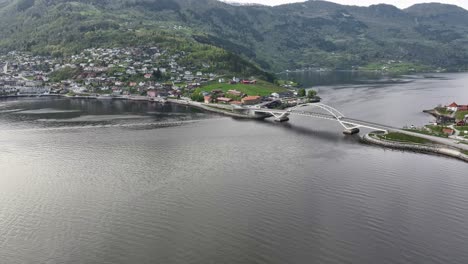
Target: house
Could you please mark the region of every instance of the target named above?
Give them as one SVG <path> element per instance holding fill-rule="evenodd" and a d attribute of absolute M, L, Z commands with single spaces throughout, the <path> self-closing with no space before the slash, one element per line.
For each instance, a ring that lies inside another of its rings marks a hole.
<path fill-rule="evenodd" d="M 230 84 L 236 84 L 240 82 L 240 79 L 235 77 L 233 77 L 231 81 L 230 79 Z"/>
<path fill-rule="evenodd" d="M 231 95 L 237 96 L 241 96 L 242 94 L 242 92 L 235 90 L 228 90 L 228 91 L 227 93 Z"/>
<path fill-rule="evenodd" d="M 442 131 L 444 134 L 449 135 L 449 136 L 454 134 L 455 131 L 452 129 L 448 128 L 444 128 Z"/>
<path fill-rule="evenodd" d="M 447 110 L 454 112 L 458 110 L 458 106 L 454 101 L 453 103 L 447 106 Z"/>
<path fill-rule="evenodd" d="M 468 105 L 458 105 L 458 111 L 468 111 Z"/>
<path fill-rule="evenodd" d="M 145 93 L 149 96 L 147 97 L 154 98 L 158 95 L 158 94 L 156 90 L 157 89 L 147 89 L 149 90 Z"/>
<path fill-rule="evenodd" d="M 258 82 L 255 80 L 242 80 L 241 83 L 244 84 L 255 84 Z"/>
<path fill-rule="evenodd" d="M 207 104 L 211 103 L 212 101 L 212 97 L 210 96 L 204 96 L 204 103 Z"/>
<path fill-rule="evenodd" d="M 246 105 L 253 105 L 257 104 L 261 102 L 261 97 L 259 96 L 248 96 L 243 98 L 242 99 L 242 103 Z"/>
<path fill-rule="evenodd" d="M 150 79 L 152 76 L 152 74 L 148 73 L 144 75 L 145 80 L 146 79 Z"/>
<path fill-rule="evenodd" d="M 272 93 L 271 96 L 275 98 L 289 98 L 294 97 L 294 92 L 290 91 L 286 91 L 284 92 L 276 93 Z"/>
<path fill-rule="evenodd" d="M 228 103 L 232 101 L 232 99 L 230 98 L 223 97 L 219 97 L 216 99 L 218 103 Z"/>

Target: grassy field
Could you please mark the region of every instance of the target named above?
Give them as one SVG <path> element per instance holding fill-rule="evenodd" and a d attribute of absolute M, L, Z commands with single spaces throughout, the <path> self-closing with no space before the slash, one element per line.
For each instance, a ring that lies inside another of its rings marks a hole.
<path fill-rule="evenodd" d="M 392 132 L 387 134 L 379 136 L 382 139 L 393 141 L 408 143 L 412 143 L 425 144 L 430 143 L 432 142 L 428 140 L 423 138 L 413 136 L 395 132 Z"/>
<path fill-rule="evenodd" d="M 427 127 L 432 131 L 434 135 L 443 137 L 447 137 L 447 136 L 443 131 L 443 129 L 449 129 L 448 127 L 442 126 L 430 125 L 425 126 Z"/>
<path fill-rule="evenodd" d="M 449 115 L 453 112 L 449 111 L 448 111 L 446 107 L 439 107 L 435 109 L 437 110 L 437 112 L 443 115 Z"/>
<path fill-rule="evenodd" d="M 459 120 L 463 120 L 466 115 L 468 115 L 468 111 L 457 111 L 456 114 L 456 119 Z"/>
<path fill-rule="evenodd" d="M 441 126 L 427 125 L 426 127 L 430 129 L 431 130 L 424 129 L 426 128 L 418 129 L 403 129 L 407 131 L 423 134 L 446 138 L 449 136 L 442 131 L 442 130 L 448 127 Z"/>
<path fill-rule="evenodd" d="M 249 84 L 251 85 L 243 84 L 239 84 L 217 83 L 211 83 L 198 88 L 196 92 L 200 92 L 204 91 L 206 92 L 210 92 L 217 89 L 227 92 L 229 90 L 237 90 L 248 95 L 253 96 L 253 95 L 266 96 L 271 94 L 275 92 L 283 92 L 288 90 L 268 82 L 259 80 L 256 84 Z"/>

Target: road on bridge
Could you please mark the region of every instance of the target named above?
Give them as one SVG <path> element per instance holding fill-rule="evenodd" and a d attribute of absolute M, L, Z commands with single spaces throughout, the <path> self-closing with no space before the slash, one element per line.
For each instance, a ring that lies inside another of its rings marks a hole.
<path fill-rule="evenodd" d="M 306 111 L 298 110 L 298 108 L 294 108 L 289 110 L 260 109 L 253 109 L 251 110 L 262 112 L 273 112 L 277 114 L 285 113 L 289 113 L 291 115 L 295 115 L 306 116 L 323 119 L 336 121 L 346 125 L 354 126 L 374 130 L 382 130 L 392 132 L 396 132 L 412 136 L 423 138 L 431 141 L 437 143 L 468 151 L 468 145 L 459 143 L 455 140 L 447 138 L 443 138 L 429 135 L 422 134 L 405 130 L 395 127 L 387 125 L 348 117 L 340 116 L 334 113 L 330 112 L 330 114 L 318 113 L 320 112 Z"/>

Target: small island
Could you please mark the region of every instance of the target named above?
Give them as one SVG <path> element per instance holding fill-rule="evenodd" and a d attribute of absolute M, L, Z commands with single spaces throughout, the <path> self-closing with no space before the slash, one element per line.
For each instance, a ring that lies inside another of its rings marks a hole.
<path fill-rule="evenodd" d="M 373 132 L 366 135 L 363 138 L 365 142 L 391 148 L 443 155 L 453 157 L 468 162 L 468 105 L 460 105 L 455 102 L 446 106 L 438 106 L 430 110 L 423 111 L 432 115 L 436 118 L 436 122 L 422 127 L 417 127 L 413 126 L 386 133 Z"/>

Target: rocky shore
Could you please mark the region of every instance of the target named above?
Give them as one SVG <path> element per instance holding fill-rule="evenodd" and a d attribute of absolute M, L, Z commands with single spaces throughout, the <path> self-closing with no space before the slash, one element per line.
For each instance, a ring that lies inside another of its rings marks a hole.
<path fill-rule="evenodd" d="M 377 137 L 371 133 L 367 133 L 369 134 L 364 135 L 362 139 L 365 143 L 381 146 L 387 148 L 409 151 L 424 153 L 447 156 L 458 159 L 463 161 L 468 162 L 468 155 L 464 154 L 459 150 L 441 145 L 434 145 L 406 143 L 384 140 Z"/>

